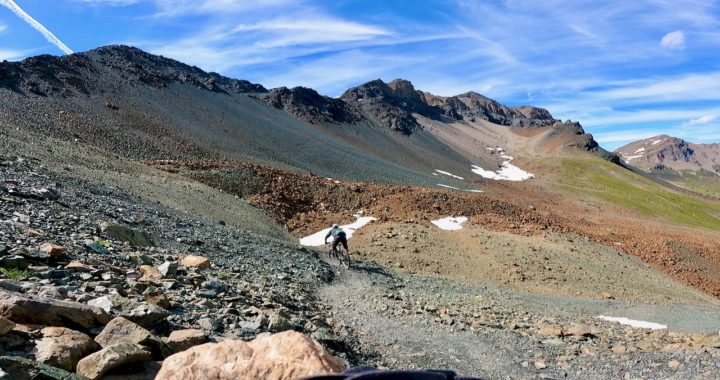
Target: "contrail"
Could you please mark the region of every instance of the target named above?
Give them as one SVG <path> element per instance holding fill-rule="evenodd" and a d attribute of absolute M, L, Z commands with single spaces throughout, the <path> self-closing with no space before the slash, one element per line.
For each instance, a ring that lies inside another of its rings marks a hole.
<path fill-rule="evenodd" d="M 19 17 L 43 35 L 48 41 L 52 43 L 65 53 L 72 55 L 73 51 L 45 27 L 33 18 L 21 8 L 12 0 L 0 0 L 0 5 L 4 6 L 8 8 Z"/>

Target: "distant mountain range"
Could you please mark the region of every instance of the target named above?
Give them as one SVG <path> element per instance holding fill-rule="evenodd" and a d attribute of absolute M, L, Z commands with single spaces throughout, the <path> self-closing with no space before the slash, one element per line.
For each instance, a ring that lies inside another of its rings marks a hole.
<path fill-rule="evenodd" d="M 43 55 L 16 62 L 0 62 L 0 114 L 7 123 L 61 139 L 90 144 L 100 149 L 131 159 L 214 159 L 264 162 L 332 177 L 410 183 L 432 183 L 438 181 L 430 175 L 438 169 L 469 177 L 473 165 L 494 171 L 507 161 L 490 148 L 499 147 L 516 158 L 543 156 L 576 150 L 594 153 L 619 164 L 619 157 L 604 150 L 575 122 L 557 120 L 547 110 L 530 106 L 508 107 L 473 91 L 447 98 L 416 90 L 409 81 L 399 79 L 386 83 L 377 79 L 347 90 L 338 98 L 324 97 L 312 89 L 300 87 L 267 89 L 260 84 L 229 78 L 128 46 L 106 46 L 86 52 L 60 57 Z"/>
<path fill-rule="evenodd" d="M 614 151 L 621 157 L 623 161 L 640 169 L 650 172 L 660 173 L 688 171 L 693 172 L 703 172 L 710 175 L 720 175 L 720 144 L 701 144 L 691 143 L 679 138 L 664 135 L 660 135 L 628 144 Z"/>

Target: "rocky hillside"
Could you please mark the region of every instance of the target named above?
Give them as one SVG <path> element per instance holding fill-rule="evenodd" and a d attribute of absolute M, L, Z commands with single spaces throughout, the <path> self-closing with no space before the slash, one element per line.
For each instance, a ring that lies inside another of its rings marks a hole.
<path fill-rule="evenodd" d="M 689 171 L 695 172 L 702 171 L 709 174 L 720 175 L 720 144 L 701 144 L 691 143 L 678 138 L 665 135 L 661 135 L 627 144 L 614 151 L 627 163 L 646 171 L 658 172 Z"/>

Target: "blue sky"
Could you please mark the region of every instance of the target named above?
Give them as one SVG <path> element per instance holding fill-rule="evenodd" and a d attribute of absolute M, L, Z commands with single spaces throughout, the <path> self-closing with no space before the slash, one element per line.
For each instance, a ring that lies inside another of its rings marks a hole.
<path fill-rule="evenodd" d="M 469 0 L 337 0 L 333 1 L 239 0 L 0 0 L 0 45 L 0 59 L 15 60 L 42 53 L 61 54 L 68 50 L 82 51 L 109 44 L 129 44 L 233 77 L 254 81 L 269 87 L 303 85 L 330 96 L 338 96 L 344 89 L 377 78 L 388 81 L 399 77 L 411 80 L 417 88 L 444 96 L 474 90 L 509 105 L 530 104 L 547 108 L 558 118 L 577 120 L 607 148 L 613 149 L 627 142 L 664 133 L 699 142 L 720 142 L 720 1 L 670 0 L 601 1 L 519 0 L 491 1 Z M 17 8 L 15 4 L 37 21 L 36 25 Z"/>

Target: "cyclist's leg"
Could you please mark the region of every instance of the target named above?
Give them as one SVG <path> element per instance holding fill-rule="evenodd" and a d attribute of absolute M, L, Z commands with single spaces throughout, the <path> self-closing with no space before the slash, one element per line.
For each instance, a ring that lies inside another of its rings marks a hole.
<path fill-rule="evenodd" d="M 337 250 L 337 247 L 340 242 L 339 236 L 338 238 L 337 236 L 333 238 L 332 246 L 332 250 L 335 251 Z"/>
<path fill-rule="evenodd" d="M 346 251 L 347 252 L 349 253 L 348 245 L 346 236 L 341 236 L 340 238 L 340 242 L 341 242 Z"/>

